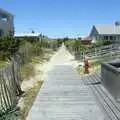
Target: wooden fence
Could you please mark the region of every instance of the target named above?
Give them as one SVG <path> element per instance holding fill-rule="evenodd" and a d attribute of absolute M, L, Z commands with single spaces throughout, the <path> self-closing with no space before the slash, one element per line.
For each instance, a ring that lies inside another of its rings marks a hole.
<path fill-rule="evenodd" d="M 115 45 L 104 46 L 96 48 L 91 49 L 88 51 L 83 52 L 81 51 L 73 51 L 73 53 L 76 59 L 82 61 L 80 62 L 84 61 L 85 57 L 88 57 L 92 60 L 96 60 L 100 58 L 110 57 L 114 56 L 118 57 L 116 56 L 120 56 L 120 45 L 116 44 L 113 44 Z"/>
<path fill-rule="evenodd" d="M 9 64 L 4 68 L 0 70 L 0 116 L 1 116 L 7 112 L 12 110 L 16 107 L 18 100 L 19 96 L 21 93 L 22 92 L 20 86 L 21 81 L 20 72 L 20 68 L 21 64 L 19 60 L 16 59 L 17 57 L 13 59 L 10 64 Z"/>
<path fill-rule="evenodd" d="M 87 57 L 88 57 L 93 60 L 96 60 L 100 58 L 111 57 L 112 58 L 114 56 L 118 57 L 119 55 L 120 57 L 120 50 L 119 46 L 114 46 L 110 45 L 112 46 L 107 46 L 102 48 L 94 49 L 94 51 L 90 51 L 84 55 Z"/>

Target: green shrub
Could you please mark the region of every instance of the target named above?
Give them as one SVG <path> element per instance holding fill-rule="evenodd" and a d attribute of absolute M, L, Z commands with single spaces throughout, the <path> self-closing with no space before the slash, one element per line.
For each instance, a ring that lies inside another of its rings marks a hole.
<path fill-rule="evenodd" d="M 12 53 L 12 50 L 16 43 L 15 39 L 13 37 L 9 36 L 5 36 L 4 38 L 0 39 L 0 60 L 4 60 L 9 59 Z"/>

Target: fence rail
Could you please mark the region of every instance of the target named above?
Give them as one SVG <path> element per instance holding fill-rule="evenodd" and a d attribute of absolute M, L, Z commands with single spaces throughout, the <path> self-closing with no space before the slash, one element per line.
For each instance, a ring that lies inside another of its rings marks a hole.
<path fill-rule="evenodd" d="M 84 57 L 88 57 L 93 60 L 96 60 L 100 58 L 110 57 L 114 56 L 118 57 L 116 56 L 120 56 L 120 45 L 118 44 L 113 44 L 115 45 L 101 46 L 103 47 L 94 48 L 88 51 L 83 52 L 78 50 L 79 51 L 75 51 L 73 50 L 72 52 L 75 56 L 76 59 L 82 61 L 86 58 Z M 72 48 L 69 48 L 70 51 Z"/>
<path fill-rule="evenodd" d="M 92 59 L 97 59 L 107 56 L 111 56 L 111 57 L 115 55 L 120 55 L 120 50 L 119 46 L 115 47 L 117 46 L 111 46 L 107 47 L 107 49 L 105 48 L 95 50 L 97 49 L 93 50 L 95 51 L 90 51 L 90 52 L 86 54 L 86 56 L 91 58 Z"/>

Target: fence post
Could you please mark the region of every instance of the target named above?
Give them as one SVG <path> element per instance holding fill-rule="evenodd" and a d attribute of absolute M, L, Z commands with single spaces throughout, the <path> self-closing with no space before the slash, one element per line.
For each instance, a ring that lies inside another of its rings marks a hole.
<path fill-rule="evenodd" d="M 112 57 L 112 44 L 111 46 L 110 49 L 111 47 L 111 52 L 110 56 Z"/>
<path fill-rule="evenodd" d="M 15 62 L 13 57 L 12 62 L 12 67 L 13 77 L 16 87 L 16 93 L 18 97 L 19 95 L 23 94 L 23 90 L 22 92 L 21 87 L 18 79 L 17 79 L 15 71 L 17 71 L 18 68 L 15 69 Z"/>

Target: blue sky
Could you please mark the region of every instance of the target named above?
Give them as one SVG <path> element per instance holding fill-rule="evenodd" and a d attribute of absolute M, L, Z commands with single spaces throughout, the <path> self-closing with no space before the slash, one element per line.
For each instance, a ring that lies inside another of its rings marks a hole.
<path fill-rule="evenodd" d="M 40 32 L 50 37 L 63 37 L 67 36 L 72 37 L 85 36 L 89 34 L 91 27 L 95 24 L 99 24 L 114 23 L 114 21 L 119 20 L 120 20 L 120 0 L 0 0 L 0 8 L 1 8 L 5 9 L 14 14 L 15 29 L 16 33 L 26 32 L 30 32 L 33 28 L 36 32 Z"/>

